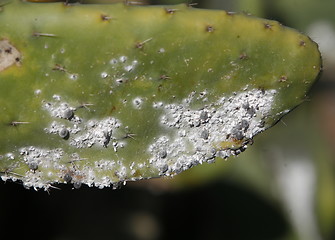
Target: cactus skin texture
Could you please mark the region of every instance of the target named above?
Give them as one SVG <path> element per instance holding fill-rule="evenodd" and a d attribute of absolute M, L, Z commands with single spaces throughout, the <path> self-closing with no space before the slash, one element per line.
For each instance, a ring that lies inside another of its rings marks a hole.
<path fill-rule="evenodd" d="M 161 176 L 172 176 L 201 163 L 236 155 L 245 150 L 255 135 L 274 125 L 284 115 L 305 100 L 308 91 L 317 78 L 321 69 L 321 58 L 316 44 L 307 37 L 274 21 L 220 11 L 196 9 L 184 5 L 166 6 L 130 6 L 122 4 L 100 5 L 65 5 L 61 3 L 39 4 L 12 0 L 0 5 L 0 169 L 2 180 L 19 180 L 26 187 L 49 189 L 59 183 L 70 183 L 76 188 L 83 184 L 102 188 L 108 186 L 116 187 L 125 182 Z"/>

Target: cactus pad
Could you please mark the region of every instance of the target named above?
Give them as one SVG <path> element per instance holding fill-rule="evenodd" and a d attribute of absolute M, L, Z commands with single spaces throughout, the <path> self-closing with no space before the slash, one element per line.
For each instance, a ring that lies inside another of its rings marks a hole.
<path fill-rule="evenodd" d="M 302 102 L 320 72 L 321 60 L 317 45 L 307 37 L 274 21 L 220 11 L 196 9 L 184 5 L 168 6 L 130 6 L 123 4 L 97 5 L 67 5 L 60 3 L 38 4 L 13 0 L 0 5 L 0 170 L 2 179 L 20 180 L 24 186 L 47 189 L 58 183 L 70 183 L 77 187 L 84 184 L 101 188 L 108 186 L 117 187 L 120 183 L 159 176 L 172 176 L 198 164 L 236 155 L 245 150 L 255 135 L 274 125 L 280 118 Z"/>

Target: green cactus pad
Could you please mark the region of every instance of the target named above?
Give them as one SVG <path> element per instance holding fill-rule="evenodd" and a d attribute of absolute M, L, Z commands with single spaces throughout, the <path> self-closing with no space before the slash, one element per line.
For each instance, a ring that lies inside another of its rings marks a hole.
<path fill-rule="evenodd" d="M 223 11 L 195 9 L 185 5 L 167 6 L 130 6 L 122 4 L 100 5 L 67 5 L 60 3 L 37 4 L 12 0 L 0 5 L 0 170 L 2 179 L 20 180 L 24 186 L 47 189 L 58 183 L 70 183 L 77 187 L 84 184 L 101 188 L 108 186 L 117 187 L 120 183 L 161 176 L 172 176 L 195 165 L 238 154 L 245 150 L 255 135 L 274 125 L 280 118 L 302 102 L 320 72 L 321 60 L 317 45 L 306 36 L 277 22 Z"/>

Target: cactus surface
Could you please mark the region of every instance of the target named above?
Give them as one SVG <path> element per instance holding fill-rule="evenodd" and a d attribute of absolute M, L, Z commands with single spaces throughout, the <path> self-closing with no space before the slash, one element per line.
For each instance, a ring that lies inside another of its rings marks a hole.
<path fill-rule="evenodd" d="M 121 4 L 99 5 L 67 5 L 60 3 L 29 3 L 13 0 L 0 4 L 0 170 L 2 180 L 20 180 L 25 187 L 48 189 L 58 183 L 71 183 L 76 188 L 83 184 L 102 188 L 108 186 L 116 187 L 125 182 L 161 176 L 172 176 L 198 164 L 236 155 L 245 150 L 255 135 L 274 125 L 279 119 L 305 100 L 308 91 L 321 71 L 321 60 L 317 45 L 306 36 L 277 22 L 223 11 L 195 9 L 185 5 L 140 7 Z"/>

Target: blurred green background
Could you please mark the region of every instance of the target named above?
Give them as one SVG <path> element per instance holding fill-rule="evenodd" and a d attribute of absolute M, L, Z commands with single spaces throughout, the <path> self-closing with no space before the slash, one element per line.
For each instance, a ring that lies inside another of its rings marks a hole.
<path fill-rule="evenodd" d="M 85 187 L 75 191 L 69 186 L 60 186 L 63 190 L 52 190 L 50 194 L 24 189 L 20 184 L 0 182 L 0 204 L 2 205 L 0 223 L 1 233 L 9 236 L 36 237 L 44 239 L 128 239 L 143 240 L 166 239 L 219 239 L 238 240 L 243 239 L 272 240 L 328 240 L 335 239 L 335 43 L 335 0 L 201 0 L 197 1 L 167 0 L 136 0 L 127 2 L 153 4 L 199 3 L 193 7 L 220 9 L 237 12 L 245 12 L 261 17 L 273 19 L 307 34 L 320 45 L 324 61 L 324 71 L 320 80 L 315 86 L 308 101 L 283 118 L 277 125 L 256 137 L 254 145 L 238 157 L 199 166 L 185 172 L 172 179 L 155 179 L 129 183 L 118 190 L 105 189 L 101 190 Z M 86 3 L 98 2 L 95 0 L 82 0 Z"/>

